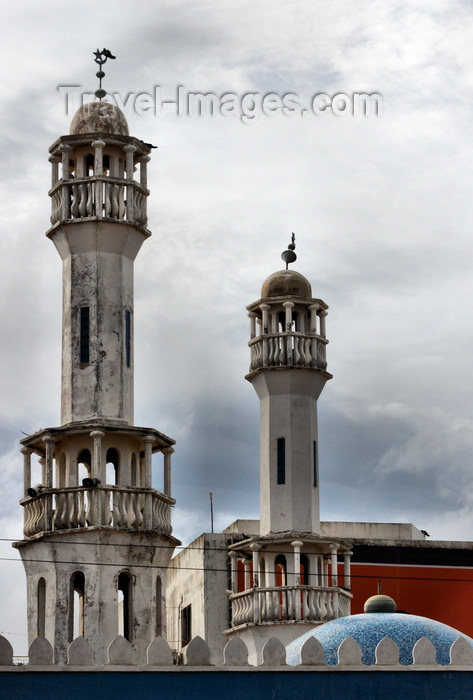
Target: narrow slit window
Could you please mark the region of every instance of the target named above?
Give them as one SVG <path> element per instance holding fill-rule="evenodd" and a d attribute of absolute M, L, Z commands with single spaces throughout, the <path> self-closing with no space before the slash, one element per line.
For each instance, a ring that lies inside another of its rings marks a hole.
<path fill-rule="evenodd" d="M 286 474 L 286 453 L 285 438 L 277 438 L 277 485 L 286 484 L 285 478 Z"/>
<path fill-rule="evenodd" d="M 131 360 L 131 313 L 128 309 L 125 312 L 125 344 L 126 366 L 130 368 Z"/>
<path fill-rule="evenodd" d="M 313 485 L 315 489 L 318 485 L 318 469 L 317 448 L 317 442 L 313 440 Z"/>
<path fill-rule="evenodd" d="M 90 312 L 89 307 L 81 307 L 80 312 L 80 364 L 88 364 L 90 361 Z"/>
<path fill-rule="evenodd" d="M 192 622 L 191 605 L 188 605 L 181 610 L 181 647 L 186 646 L 191 641 L 192 629 Z"/>

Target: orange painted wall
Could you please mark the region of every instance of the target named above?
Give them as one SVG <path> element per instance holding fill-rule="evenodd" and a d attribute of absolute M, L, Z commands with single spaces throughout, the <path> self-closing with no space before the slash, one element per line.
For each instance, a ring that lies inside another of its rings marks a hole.
<path fill-rule="evenodd" d="M 395 601 L 398 609 L 406 612 L 431 618 L 449 625 L 468 635 L 473 637 L 473 569 L 463 568 L 361 564 L 353 563 L 351 567 L 351 591 L 354 597 L 352 603 L 352 614 L 362 613 L 365 600 L 378 592 L 378 582 L 381 582 L 381 592 L 392 597 Z M 343 586 L 343 566 L 339 566 L 339 581 Z"/>

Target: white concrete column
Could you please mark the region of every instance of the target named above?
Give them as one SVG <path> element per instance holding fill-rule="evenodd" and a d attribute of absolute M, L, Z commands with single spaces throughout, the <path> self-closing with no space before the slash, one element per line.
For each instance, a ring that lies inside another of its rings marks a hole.
<path fill-rule="evenodd" d="M 51 175 L 52 175 L 51 183 L 51 187 L 55 187 L 53 186 L 58 182 L 59 176 L 58 172 L 59 168 L 59 159 L 55 156 L 50 156 L 49 161 L 52 165 Z"/>
<path fill-rule="evenodd" d="M 91 468 L 91 477 L 99 479 L 101 483 L 105 483 L 106 477 L 102 464 L 102 439 L 105 435 L 104 431 L 97 430 L 90 432 L 90 437 L 92 437 L 94 442 L 93 451 L 93 458 Z"/>
<path fill-rule="evenodd" d="M 21 452 L 23 455 L 24 484 L 24 489 L 25 495 L 28 488 L 32 486 L 31 481 L 31 458 L 32 450 L 26 447 L 22 447 Z"/>
<path fill-rule="evenodd" d="M 331 544 L 331 587 L 338 587 L 338 564 L 337 560 L 338 546 L 337 544 Z"/>
<path fill-rule="evenodd" d="M 237 552 L 231 551 L 229 554 L 231 565 L 231 587 L 232 593 L 238 593 L 238 564 L 237 566 L 239 556 Z"/>
<path fill-rule="evenodd" d="M 145 189 L 147 189 L 147 164 L 150 160 L 150 156 L 142 156 L 140 159 L 140 182 L 141 186 Z"/>
<path fill-rule="evenodd" d="M 105 142 L 99 139 L 92 142 L 91 146 L 95 149 L 94 166 L 94 176 L 100 178 L 103 174 L 103 147 L 105 147 Z M 95 214 L 98 218 L 102 218 L 103 214 L 103 184 L 101 180 L 95 181 Z"/>
<path fill-rule="evenodd" d="M 256 321 L 257 315 L 255 312 L 251 312 L 247 314 L 250 319 L 250 339 L 252 339 L 256 337 Z"/>
<path fill-rule="evenodd" d="M 63 144 L 60 149 L 62 153 L 62 182 L 69 180 L 69 152 L 71 149 L 71 145 Z M 70 205 L 69 186 L 62 186 L 62 193 L 61 219 L 70 219 Z"/>
<path fill-rule="evenodd" d="M 268 313 L 271 305 L 267 304 L 261 304 L 260 308 L 262 311 L 262 325 L 261 329 L 263 348 L 263 365 L 264 367 L 268 366 L 269 362 L 269 351 L 268 340 L 267 335 L 269 331 L 269 325 L 268 327 L 269 319 Z"/>
<path fill-rule="evenodd" d="M 250 561 L 247 559 L 243 559 L 244 571 L 244 582 L 245 590 L 249 590 L 251 587 L 250 565 Z"/>
<path fill-rule="evenodd" d="M 163 485 L 164 494 L 171 497 L 171 456 L 175 451 L 172 447 L 163 449 L 164 461 L 164 487 Z"/>
<path fill-rule="evenodd" d="M 152 435 L 148 435 L 143 438 L 145 449 L 145 465 L 144 484 L 141 485 L 145 488 L 152 488 L 152 446 L 154 442 L 154 438 Z"/>
<path fill-rule="evenodd" d="M 54 446 L 55 438 L 51 435 L 47 435 L 42 439 L 45 444 L 45 458 L 44 477 L 43 486 L 46 488 L 53 488 L 53 468 L 54 450 Z"/>
<path fill-rule="evenodd" d="M 300 549 L 303 545 L 302 541 L 297 540 L 292 542 L 291 541 L 291 545 L 294 549 L 294 585 L 300 585 Z"/>
<path fill-rule="evenodd" d="M 294 306 L 294 302 L 284 302 L 283 306 L 285 309 L 285 332 L 288 333 L 292 330 L 292 309 Z M 292 337 L 288 335 L 285 339 L 286 349 L 286 356 L 285 365 L 293 365 Z"/>
<path fill-rule="evenodd" d="M 319 315 L 320 319 L 320 333 L 321 337 L 326 338 L 326 326 L 325 319 L 329 312 L 325 311 L 321 311 Z"/>
<path fill-rule="evenodd" d="M 329 577 L 329 557 L 328 555 L 324 555 L 323 560 L 323 585 L 324 587 L 328 587 L 330 586 Z"/>
<path fill-rule="evenodd" d="M 127 204 L 127 221 L 134 221 L 135 218 L 134 213 L 134 190 L 133 186 L 134 162 L 134 154 L 137 149 L 135 145 L 129 144 L 123 147 L 123 149 L 126 155 L 126 176 L 129 183 L 127 186 L 127 194 L 126 198 Z"/>
<path fill-rule="evenodd" d="M 345 551 L 343 555 L 344 557 L 344 587 L 349 590 L 351 590 L 351 582 L 350 563 L 350 559 L 353 553 L 352 551 Z"/>
<path fill-rule="evenodd" d="M 261 545 L 257 543 L 253 543 L 250 547 L 253 553 L 253 558 L 252 562 L 253 566 L 253 574 L 252 587 L 257 588 L 259 587 L 259 560 L 258 553 L 261 548 Z"/>

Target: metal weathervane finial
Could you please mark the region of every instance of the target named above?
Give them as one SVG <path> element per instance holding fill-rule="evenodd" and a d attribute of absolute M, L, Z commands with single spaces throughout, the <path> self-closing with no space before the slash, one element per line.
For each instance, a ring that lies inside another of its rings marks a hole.
<path fill-rule="evenodd" d="M 297 257 L 294 251 L 296 246 L 295 245 L 295 235 L 293 232 L 291 238 L 291 242 L 288 246 L 288 249 L 281 254 L 281 257 L 286 264 L 286 271 L 288 268 L 288 264 L 296 261 Z"/>
<path fill-rule="evenodd" d="M 105 76 L 102 66 L 109 58 L 114 59 L 116 58 L 109 50 L 104 48 L 101 52 L 98 48 L 96 52 L 93 52 L 95 56 L 95 62 L 100 66 L 100 70 L 95 74 L 99 79 L 99 89 L 94 92 L 95 96 L 100 100 L 106 96 L 106 91 L 102 87 L 102 80 Z"/>

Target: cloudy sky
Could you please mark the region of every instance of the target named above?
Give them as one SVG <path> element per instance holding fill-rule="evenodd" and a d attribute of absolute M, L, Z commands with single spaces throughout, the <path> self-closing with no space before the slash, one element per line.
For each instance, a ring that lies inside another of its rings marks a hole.
<path fill-rule="evenodd" d="M 334 374 L 319 402 L 322 519 L 413 522 L 437 539 L 473 539 L 473 464 L 472 204 L 473 16 L 471 3 L 459 0 L 356 0 L 230 1 L 214 0 L 79 2 L 4 0 L 0 7 L 1 143 L 0 173 L 1 275 L 0 530 L 1 534 L 0 633 L 6 634 L 19 654 L 26 652 L 24 574 L 8 539 L 21 539 L 22 458 L 17 444 L 22 436 L 60 421 L 61 266 L 58 254 L 44 235 L 49 226 L 50 144 L 70 130 L 64 86 L 91 93 L 96 87 L 94 51 L 107 46 L 118 58 L 106 64 L 105 87 L 126 103 L 131 134 L 157 145 L 150 166 L 149 226 L 154 234 L 137 257 L 135 313 L 135 424 L 155 427 L 178 440 L 173 465 L 174 533 L 186 543 L 209 528 L 208 491 L 214 492 L 216 528 L 221 529 L 237 517 L 258 517 L 259 456 L 258 400 L 247 381 L 249 324 L 244 307 L 259 297 L 262 280 L 282 266 L 280 256 L 295 231 L 298 257 L 295 267 L 312 281 L 313 293 L 328 303 L 328 369 Z M 237 104 L 250 92 L 259 104 L 267 93 L 296 98 L 301 108 L 240 118 L 245 115 L 188 116 L 158 105 L 156 86 L 161 100 L 174 101 L 178 85 L 184 91 L 236 96 Z M 353 116 L 350 102 L 354 93 L 380 94 L 380 116 Z M 346 111 L 314 113 L 310 107 L 314 94 L 345 95 Z M 156 109 L 138 110 L 153 99 Z"/>

